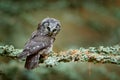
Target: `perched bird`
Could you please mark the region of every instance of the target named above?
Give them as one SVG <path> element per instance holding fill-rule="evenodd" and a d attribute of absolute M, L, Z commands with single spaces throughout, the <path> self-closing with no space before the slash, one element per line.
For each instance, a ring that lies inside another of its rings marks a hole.
<path fill-rule="evenodd" d="M 55 36 L 59 33 L 61 26 L 59 21 L 53 18 L 46 18 L 44 19 L 43 19 L 41 23 L 38 24 L 38 26 L 37 30 L 33 32 L 31 37 L 26 43 L 24 48 L 22 52 L 22 53 L 17 57 L 21 59 L 22 58 L 26 58 L 25 67 L 25 68 L 29 70 L 32 69 L 36 68 L 39 64 L 39 57 L 40 59 L 42 55 L 46 55 L 50 53 L 52 51 L 53 43 L 55 40 Z"/>

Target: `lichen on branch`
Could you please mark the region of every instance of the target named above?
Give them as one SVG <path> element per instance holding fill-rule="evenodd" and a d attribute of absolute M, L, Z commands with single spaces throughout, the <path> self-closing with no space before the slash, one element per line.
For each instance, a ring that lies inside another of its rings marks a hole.
<path fill-rule="evenodd" d="M 22 49 L 15 49 L 14 46 L 10 45 L 6 45 L 4 46 L 0 46 L 0 56 L 4 56 L 13 58 L 17 58 L 17 55 L 22 52 Z"/>
<path fill-rule="evenodd" d="M 114 45 L 116 46 L 106 47 L 102 46 L 98 47 L 90 47 L 86 49 L 81 47 L 80 49 L 73 49 L 65 51 L 62 51 L 58 53 L 54 53 L 54 52 L 48 55 L 48 57 L 44 59 L 43 63 L 47 66 L 53 66 L 59 64 L 61 62 L 86 62 L 101 63 L 107 63 L 116 64 L 120 64 L 120 46 L 118 45 Z M 1 56 L 5 57 L 3 56 L 11 57 L 15 59 L 17 59 L 17 55 L 22 52 L 22 49 L 16 49 L 12 46 L 5 45 L 7 46 L 0 46 L 0 56 Z"/>

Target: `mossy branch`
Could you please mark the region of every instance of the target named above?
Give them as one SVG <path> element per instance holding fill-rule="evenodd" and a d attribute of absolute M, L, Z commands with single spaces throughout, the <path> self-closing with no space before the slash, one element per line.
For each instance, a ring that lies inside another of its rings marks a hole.
<path fill-rule="evenodd" d="M 17 55 L 22 52 L 22 49 L 15 49 L 14 46 L 10 45 L 11 46 L 6 45 L 4 46 L 0 46 L 0 56 L 11 57 L 9 58 L 17 59 Z"/>
<path fill-rule="evenodd" d="M 120 46 L 118 45 L 114 45 L 116 46 L 108 47 L 102 47 L 104 46 L 96 47 L 90 47 L 87 49 L 83 48 L 77 49 L 72 49 L 70 50 L 57 53 L 53 53 L 49 54 L 47 58 L 45 58 L 43 63 L 45 63 L 47 67 L 48 66 L 52 66 L 56 65 L 61 62 L 86 62 L 101 63 L 107 63 L 116 64 L 120 64 Z M 22 52 L 22 49 L 15 49 L 13 48 L 15 47 L 11 46 L 5 45 L 7 46 L 0 46 L 0 56 L 1 56 L 5 57 L 3 56 L 11 57 L 13 59 L 17 59 L 17 56 L 20 55 L 18 54 Z"/>

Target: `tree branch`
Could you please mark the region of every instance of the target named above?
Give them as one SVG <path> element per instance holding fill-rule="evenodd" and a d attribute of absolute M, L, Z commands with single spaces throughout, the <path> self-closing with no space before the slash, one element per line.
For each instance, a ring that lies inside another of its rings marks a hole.
<path fill-rule="evenodd" d="M 86 62 L 101 63 L 107 63 L 116 64 L 120 64 L 120 46 L 118 45 L 114 45 L 116 46 L 108 47 L 102 47 L 104 46 L 96 47 L 90 47 L 87 49 L 83 48 L 77 49 L 73 49 L 65 51 L 64 51 L 57 53 L 50 53 L 46 59 L 44 59 L 44 64 L 45 62 L 46 66 L 52 66 L 56 65 L 61 62 Z M 3 56 L 11 57 L 13 59 L 17 59 L 17 55 L 22 52 L 22 49 L 15 49 L 13 48 L 15 47 L 11 46 L 5 45 L 7 46 L 0 46 L 0 56 L 1 56 L 5 57 Z"/>
<path fill-rule="evenodd" d="M 9 57 L 13 59 L 17 59 L 17 55 L 22 52 L 22 49 L 15 49 L 14 46 L 10 45 L 11 46 L 8 45 L 4 45 L 6 46 L 0 46 L 0 56 L 4 56 L 2 57 L 6 56 L 4 57 Z"/>

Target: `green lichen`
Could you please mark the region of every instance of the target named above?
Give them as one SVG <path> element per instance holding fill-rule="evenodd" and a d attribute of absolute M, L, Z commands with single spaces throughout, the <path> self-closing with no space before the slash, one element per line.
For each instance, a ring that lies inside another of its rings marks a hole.
<path fill-rule="evenodd" d="M 104 63 L 119 64 L 120 64 L 120 46 L 118 45 L 114 46 L 108 47 L 101 46 L 99 47 L 95 47 L 83 48 L 82 47 L 79 49 L 72 49 L 65 51 L 57 53 L 52 52 L 52 53 L 48 55 L 48 58 L 43 59 L 42 63 L 43 63 L 47 66 L 54 66 L 58 64 L 58 63 L 65 62 L 63 63 L 70 62 L 77 62 L 75 61 L 83 62 Z M 6 45 L 7 46 L 0 46 L 0 54 L 1 56 L 5 56 L 9 57 L 16 58 L 17 55 L 22 52 L 22 49 L 15 49 L 11 44 L 10 46 Z M 40 60 L 42 60 L 41 58 Z"/>
<path fill-rule="evenodd" d="M 0 55 L 3 56 L 10 56 L 14 57 L 18 55 L 18 54 L 22 52 L 22 49 L 15 49 L 14 46 L 10 45 L 11 46 L 7 45 L 4 45 L 6 46 L 0 46 Z"/>

